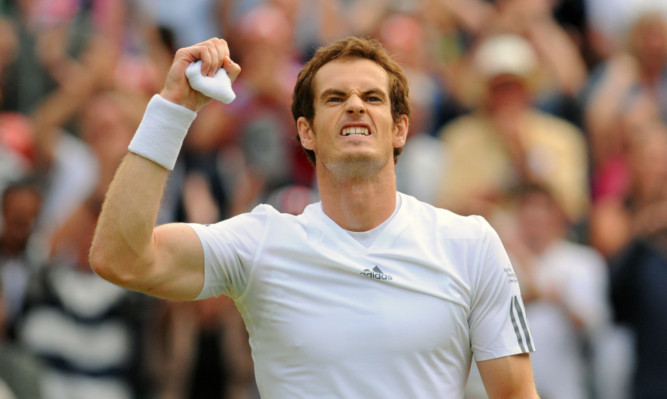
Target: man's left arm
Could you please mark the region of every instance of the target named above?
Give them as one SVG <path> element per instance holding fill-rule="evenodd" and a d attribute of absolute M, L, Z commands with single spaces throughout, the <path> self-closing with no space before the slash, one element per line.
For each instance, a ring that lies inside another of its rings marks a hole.
<path fill-rule="evenodd" d="M 474 295 L 469 319 L 471 346 L 485 388 L 490 399 L 538 399 L 529 353 L 535 352 L 535 342 L 532 336 L 521 296 L 520 288 L 508 255 L 496 231 L 482 217 L 477 217 L 484 232 L 478 251 L 478 262 L 471 267 L 471 279 Z"/>
<path fill-rule="evenodd" d="M 539 399 L 536 389 L 529 354 L 526 353 L 496 358 L 477 362 L 477 366 L 489 398 L 490 399 Z"/>

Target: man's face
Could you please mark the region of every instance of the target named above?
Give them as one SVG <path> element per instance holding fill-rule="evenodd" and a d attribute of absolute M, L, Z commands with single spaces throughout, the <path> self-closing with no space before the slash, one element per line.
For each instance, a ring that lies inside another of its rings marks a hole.
<path fill-rule="evenodd" d="M 524 242 L 533 250 L 540 253 L 554 239 L 563 235 L 566 221 L 563 214 L 559 209 L 556 203 L 548 195 L 540 193 L 531 193 L 526 195 L 520 200 L 517 217 Z"/>
<path fill-rule="evenodd" d="M 2 215 L 4 222 L 4 239 L 13 245 L 25 245 L 29 238 L 41 208 L 41 200 L 39 196 L 30 189 L 19 189 L 7 195 L 3 204 Z"/>
<path fill-rule="evenodd" d="M 530 92 L 524 79 L 517 76 L 509 74 L 502 74 L 493 78 L 488 82 L 487 105 L 490 110 L 494 111 L 508 109 L 524 109 L 530 102 Z"/>
<path fill-rule="evenodd" d="M 336 60 L 324 65 L 317 73 L 314 80 L 314 104 L 315 114 L 312 125 L 303 117 L 297 121 L 302 146 L 315 152 L 318 170 L 329 171 L 339 176 L 369 176 L 391 163 L 393 168 L 393 150 L 404 145 L 408 124 L 407 116 L 403 116 L 395 123 L 392 117 L 389 93 L 389 78 L 387 73 L 382 67 L 367 59 Z"/>

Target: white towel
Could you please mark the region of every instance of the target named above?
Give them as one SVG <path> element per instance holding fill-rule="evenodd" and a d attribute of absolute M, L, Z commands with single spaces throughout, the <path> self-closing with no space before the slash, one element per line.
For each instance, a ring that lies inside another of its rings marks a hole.
<path fill-rule="evenodd" d="M 196 90 L 207 96 L 227 104 L 231 103 L 236 97 L 231 85 L 231 81 L 224 69 L 219 69 L 213 77 L 201 75 L 201 60 L 192 62 L 187 68 L 185 73 L 191 87 Z"/>

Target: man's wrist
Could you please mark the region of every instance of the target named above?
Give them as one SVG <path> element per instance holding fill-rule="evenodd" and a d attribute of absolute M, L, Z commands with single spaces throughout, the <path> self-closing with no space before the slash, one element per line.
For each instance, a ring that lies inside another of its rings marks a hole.
<path fill-rule="evenodd" d="M 196 98 L 191 98 L 186 95 L 175 90 L 170 90 L 166 88 L 159 93 L 159 96 L 168 101 L 186 108 L 194 112 L 197 112 L 201 109 L 202 105 Z"/>
<path fill-rule="evenodd" d="M 196 112 L 182 105 L 177 104 L 156 94 L 152 98 L 147 107 L 142 120 L 128 148 L 132 152 L 156 163 L 169 170 L 173 170 L 184 139 L 192 123 L 196 117 Z"/>

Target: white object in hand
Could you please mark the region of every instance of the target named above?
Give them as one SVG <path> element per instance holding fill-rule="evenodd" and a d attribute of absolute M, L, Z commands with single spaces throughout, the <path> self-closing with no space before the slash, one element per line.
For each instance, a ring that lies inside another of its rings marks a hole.
<path fill-rule="evenodd" d="M 201 68 L 201 60 L 199 60 L 189 64 L 185 72 L 191 87 L 195 90 L 209 97 L 223 102 L 227 104 L 231 103 L 236 97 L 232 89 L 231 81 L 228 75 L 224 69 L 220 68 L 213 77 L 202 75 Z"/>

